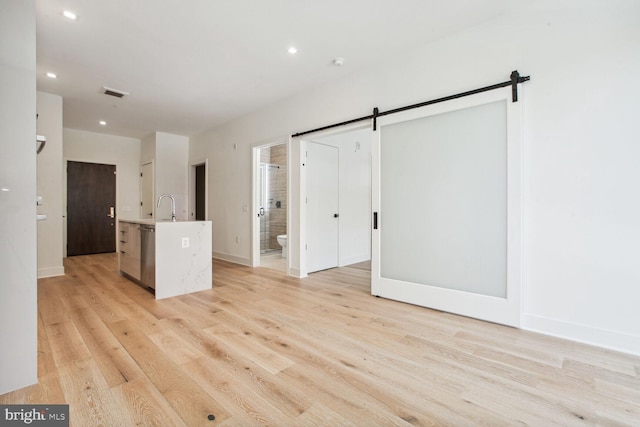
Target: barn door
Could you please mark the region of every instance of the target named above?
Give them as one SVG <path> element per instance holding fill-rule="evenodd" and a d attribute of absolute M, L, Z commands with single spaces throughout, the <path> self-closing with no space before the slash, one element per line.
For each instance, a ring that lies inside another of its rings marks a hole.
<path fill-rule="evenodd" d="M 510 87 L 379 118 L 373 149 L 373 188 L 372 206 L 377 223 L 372 236 L 372 294 L 427 307 L 514 326 L 520 325 L 521 241 L 521 192 L 520 103 L 512 103 Z"/>

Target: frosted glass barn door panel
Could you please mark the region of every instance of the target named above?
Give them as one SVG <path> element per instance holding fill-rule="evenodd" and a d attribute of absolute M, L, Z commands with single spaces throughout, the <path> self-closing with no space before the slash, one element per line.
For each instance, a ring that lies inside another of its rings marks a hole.
<path fill-rule="evenodd" d="M 381 165 L 381 210 L 384 214 L 384 226 L 380 230 L 382 242 L 381 273 L 382 277 L 501 297 L 506 296 L 506 111 L 503 101 L 390 125 L 382 128 Z"/>
<path fill-rule="evenodd" d="M 519 324 L 519 236 L 519 226 L 514 229 L 511 219 L 519 223 L 519 195 L 509 191 L 514 184 L 519 194 L 519 141 L 512 141 L 518 132 L 510 131 L 509 118 L 513 116 L 510 103 L 502 94 L 485 95 L 415 112 L 380 122 L 374 160 L 377 167 L 374 211 L 379 212 L 379 229 L 374 231 L 374 261 L 372 265 L 372 294 L 474 317 L 514 325 Z M 514 143 L 518 148 L 511 153 Z M 513 162 L 515 170 L 509 171 Z"/>

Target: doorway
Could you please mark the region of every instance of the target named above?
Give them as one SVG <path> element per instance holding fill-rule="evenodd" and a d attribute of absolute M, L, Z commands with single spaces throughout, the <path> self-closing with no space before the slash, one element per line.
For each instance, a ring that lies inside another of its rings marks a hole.
<path fill-rule="evenodd" d="M 202 221 L 206 219 L 205 210 L 206 182 L 205 184 L 205 164 L 195 166 L 195 221 Z"/>
<path fill-rule="evenodd" d="M 190 164 L 189 179 L 189 216 L 190 220 L 201 221 L 207 220 L 208 216 L 208 196 L 207 192 L 208 180 L 208 159 L 194 161 Z"/>
<path fill-rule="evenodd" d="M 300 176 L 300 254 L 300 277 L 319 270 L 356 264 L 369 268 L 371 257 L 371 166 L 372 131 L 370 126 L 358 126 L 309 136 L 299 142 L 301 163 Z M 334 159 L 320 160 L 325 156 L 317 151 L 321 146 L 334 148 L 335 154 L 331 154 L 328 148 L 321 148 Z M 336 196 L 329 196 L 327 185 L 337 189 L 337 207 L 333 201 Z M 324 225 L 318 220 L 318 214 L 328 222 Z M 331 205 L 332 212 L 322 212 Z"/>
<path fill-rule="evenodd" d="M 116 165 L 111 165 L 68 161 L 67 166 L 67 256 L 83 255 L 100 253 L 115 252 L 116 248 L 115 238 L 116 234 L 115 226 L 116 198 Z"/>
<path fill-rule="evenodd" d="M 254 147 L 253 169 L 254 173 L 254 192 L 253 257 L 252 266 L 261 266 L 287 272 L 288 268 L 288 204 L 289 194 L 288 183 L 289 179 L 288 168 L 288 143 L 279 142 L 272 144 Z"/>
<path fill-rule="evenodd" d="M 155 206 L 154 201 L 155 197 L 154 193 L 154 166 L 153 161 L 141 165 L 140 182 L 140 193 L 141 197 L 140 208 L 140 218 L 145 219 L 154 219 Z"/>

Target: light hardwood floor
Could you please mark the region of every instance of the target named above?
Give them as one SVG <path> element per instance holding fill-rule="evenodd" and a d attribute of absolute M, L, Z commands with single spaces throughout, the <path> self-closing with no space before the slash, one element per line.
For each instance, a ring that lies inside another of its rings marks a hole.
<path fill-rule="evenodd" d="M 119 276 L 114 254 L 67 258 L 66 277 L 39 280 L 39 384 L 0 396 L 0 403 L 70 403 L 71 425 L 245 426 L 345 426 L 522 425 L 545 426 L 598 425 L 640 425 L 640 358 L 374 297 L 369 294 L 369 272 L 362 266 L 341 268 L 313 274 L 307 279 L 288 278 L 280 272 L 263 268 L 252 269 L 215 260 L 213 290 L 157 301 L 148 291 Z"/>

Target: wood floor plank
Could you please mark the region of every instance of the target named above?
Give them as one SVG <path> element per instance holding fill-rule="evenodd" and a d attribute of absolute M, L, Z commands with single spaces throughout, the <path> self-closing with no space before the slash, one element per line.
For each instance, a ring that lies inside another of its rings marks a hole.
<path fill-rule="evenodd" d="M 54 370 L 49 374 L 39 376 L 38 383 L 0 396 L 0 403 L 5 404 L 63 404 L 68 403 L 66 399 L 59 382 L 58 371 Z"/>
<path fill-rule="evenodd" d="M 52 349 L 47 335 L 45 325 L 40 311 L 38 314 L 38 324 L 37 328 L 38 338 L 38 377 L 44 376 L 51 372 L 55 372 L 55 362 Z"/>
<path fill-rule="evenodd" d="M 95 305 L 95 309 L 106 324 L 116 323 L 125 320 L 135 321 L 139 329 L 143 329 L 145 333 L 154 333 L 159 319 L 150 313 L 137 302 L 124 293 L 118 291 L 116 287 L 109 283 L 108 276 L 100 276 L 100 279 L 91 287 L 82 287 L 81 292 L 85 293 L 85 298 L 90 299 Z M 139 300 L 153 299 L 151 294 L 139 297 Z M 122 279 L 118 276 L 116 276 L 118 281 Z M 138 285 L 131 283 L 131 287 Z"/>
<path fill-rule="evenodd" d="M 319 427 L 324 426 L 332 426 L 353 427 L 357 426 L 348 419 L 333 411 L 332 409 L 321 403 L 316 403 L 296 419 L 296 424 L 302 426 L 315 426 Z"/>
<path fill-rule="evenodd" d="M 100 426 L 117 426 L 131 425 L 132 421 L 127 411 L 122 411 L 120 402 L 113 396 L 109 387 L 93 359 L 89 358 L 82 360 L 76 360 L 59 369 L 59 378 L 66 400 L 70 407 L 70 424 L 76 426 L 87 426 L 91 425 Z"/>
<path fill-rule="evenodd" d="M 63 322 L 46 325 L 45 329 L 52 352 L 53 358 L 57 367 L 60 368 L 75 361 L 82 360 L 92 356 L 84 341 L 71 319 Z"/>
<path fill-rule="evenodd" d="M 595 378 L 594 391 L 600 395 L 605 396 L 615 396 L 616 399 L 632 404 L 640 402 L 640 387 L 631 387 L 613 382 Z M 640 421 L 640 414 L 638 418 Z"/>
<path fill-rule="evenodd" d="M 83 286 L 78 289 L 78 291 L 83 297 L 87 303 L 87 307 L 94 311 L 106 324 L 121 321 L 127 319 L 127 314 L 121 307 L 110 305 L 102 296 L 108 291 L 102 291 L 99 289 L 95 289 L 91 286 Z"/>
<path fill-rule="evenodd" d="M 340 378 L 349 378 L 349 386 L 353 386 L 362 391 L 377 390 L 368 397 L 374 400 L 367 405 L 386 408 L 388 412 L 414 425 L 428 425 L 446 420 L 463 423 L 465 418 L 460 415 L 466 412 L 477 414 L 482 413 L 483 409 L 464 402 L 459 396 L 463 388 L 445 378 L 437 379 L 438 372 L 429 371 L 428 365 L 420 366 L 408 360 L 365 343 L 347 342 L 335 335 L 324 341 L 323 349 L 317 349 L 314 344 L 318 339 L 307 326 L 301 325 L 298 336 L 290 331 L 286 334 L 292 343 L 283 346 L 293 359 L 304 360 L 303 366 L 314 366 L 326 376 L 328 371 Z M 501 421 L 486 412 L 482 417 L 495 425 Z M 439 398 L 435 400 L 430 396 L 425 396 L 421 393 L 426 388 Z M 277 342 L 273 344 L 282 346 L 283 342 Z M 345 388 L 342 384 L 337 388 Z M 403 397 L 398 401 L 398 395 Z"/>
<path fill-rule="evenodd" d="M 290 407 L 290 402 L 285 406 L 274 405 L 256 390 L 252 389 L 251 382 L 246 381 L 241 372 L 244 368 L 235 363 L 228 364 L 220 360 L 204 358 L 183 364 L 184 370 L 190 374 L 192 379 L 202 386 L 209 394 L 214 396 L 228 408 L 231 415 L 229 419 L 228 425 L 288 425 L 291 419 L 283 411 Z"/>
<path fill-rule="evenodd" d="M 130 321 L 122 321 L 108 325 L 117 338 L 136 361 L 149 379 L 162 394 L 187 425 L 198 425 L 203 424 L 209 414 L 215 414 L 217 418 L 224 419 L 228 417 L 228 412 L 216 401 L 207 394 L 194 382 L 184 375 L 181 369 L 174 363 L 141 331 Z"/>
<path fill-rule="evenodd" d="M 148 335 L 149 339 L 159 348 L 165 353 L 169 354 L 173 362 L 180 364 L 205 356 L 197 348 L 187 341 L 181 338 L 175 330 L 168 328 L 162 330 L 153 334 Z"/>
<path fill-rule="evenodd" d="M 238 352 L 246 354 L 249 360 L 273 374 L 275 374 L 288 367 L 294 364 L 294 362 L 262 345 L 261 343 L 246 339 L 246 334 L 241 333 L 231 329 L 224 325 L 217 325 L 204 330 L 217 340 L 221 341 Z"/>
<path fill-rule="evenodd" d="M 61 294 L 67 286 L 67 284 L 72 282 L 73 278 L 67 282 L 63 281 L 59 276 L 55 278 L 49 278 L 41 280 L 38 289 L 38 311 L 44 325 L 64 322 L 66 319 L 66 314 L 62 307 L 62 301 Z"/>
<path fill-rule="evenodd" d="M 107 327 L 96 313 L 87 309 L 69 311 L 69 315 L 82 337 L 86 345 L 94 358 L 108 385 L 113 387 L 119 384 L 125 383 L 144 375 L 141 369 Z"/>
<path fill-rule="evenodd" d="M 112 389 L 113 394 L 117 396 L 122 405 L 122 409 L 129 413 L 133 425 L 146 426 L 156 426 L 160 427 L 169 426 L 173 426 L 178 427 L 186 425 L 165 399 L 155 386 L 148 381 L 138 378 L 126 383 L 124 383 Z"/>
<path fill-rule="evenodd" d="M 230 400 L 239 400 L 240 396 L 255 395 L 257 400 L 262 399 L 261 408 L 265 404 L 271 405 L 292 417 L 296 417 L 310 405 L 309 400 L 296 389 L 292 389 L 283 381 L 251 361 L 252 355 L 247 355 L 217 339 L 215 335 L 195 330 L 192 325 L 183 320 L 172 324 L 176 331 L 184 333 L 179 336 L 208 356 L 193 363 L 189 362 L 182 365 L 187 370 L 191 372 L 195 381 L 208 390 L 218 399 L 217 389 L 222 395 L 222 399 L 229 399 L 229 393 L 234 397 Z M 252 405 L 241 404 L 242 415 L 251 418 L 260 418 L 259 413 Z M 209 370 L 211 375 L 202 375 L 203 370 Z"/>
<path fill-rule="evenodd" d="M 38 280 L 38 384 L 0 396 L 0 403 L 70 403 L 72 425 L 332 426 L 339 425 L 455 426 L 464 425 L 504 426 L 521 425 L 544 426 L 637 426 L 640 418 L 640 357 L 371 296 L 368 263 L 314 273 L 300 280 L 266 268 L 252 268 L 214 259 L 212 290 L 156 301 L 151 292 L 119 275 L 115 253 L 66 258 L 66 276 Z"/>

